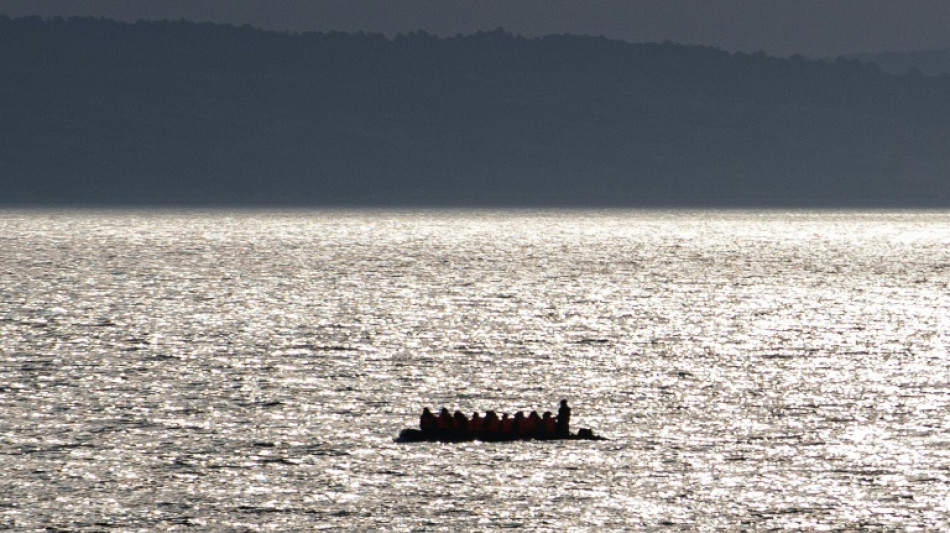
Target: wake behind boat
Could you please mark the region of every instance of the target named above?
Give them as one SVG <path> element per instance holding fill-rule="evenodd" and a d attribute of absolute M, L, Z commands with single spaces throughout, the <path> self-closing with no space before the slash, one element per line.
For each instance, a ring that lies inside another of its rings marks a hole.
<path fill-rule="evenodd" d="M 512 418 L 506 412 L 500 417 L 493 411 L 488 411 L 483 417 L 476 411 L 470 419 L 458 410 L 452 415 L 444 406 L 437 417 L 428 408 L 424 409 L 420 419 L 419 429 L 409 428 L 402 430 L 395 440 L 399 442 L 464 442 L 476 440 L 495 442 L 527 440 L 608 440 L 595 434 L 591 429 L 583 428 L 574 433 L 570 431 L 570 409 L 567 404 L 566 400 L 562 400 L 556 418 L 549 411 L 540 416 L 535 410 L 526 416 L 521 412 L 517 412 Z"/>

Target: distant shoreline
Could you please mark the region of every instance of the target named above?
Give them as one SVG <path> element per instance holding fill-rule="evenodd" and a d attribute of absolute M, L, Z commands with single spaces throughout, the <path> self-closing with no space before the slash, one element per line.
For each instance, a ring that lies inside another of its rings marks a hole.
<path fill-rule="evenodd" d="M 0 182 L 3 205 L 288 206 L 629 207 L 950 207 L 950 76 L 890 75 L 877 66 L 839 57 L 835 62 L 727 52 L 708 47 L 660 43 L 633 44 L 604 38 L 561 35 L 527 39 L 499 30 L 445 39 L 419 31 L 393 38 L 345 32 L 292 34 L 223 25 L 176 22 L 121 23 L 93 18 L 57 19 L 0 17 L 0 32 L 9 43 L 0 52 L 0 110 L 5 134 L 0 139 Z"/>

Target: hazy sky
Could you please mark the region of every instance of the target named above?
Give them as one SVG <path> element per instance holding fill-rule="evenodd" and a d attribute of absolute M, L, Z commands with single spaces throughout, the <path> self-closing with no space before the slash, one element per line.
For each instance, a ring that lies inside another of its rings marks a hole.
<path fill-rule="evenodd" d="M 594 0 L 326 0 L 304 1 L 258 0 L 0 0 L 0 14 L 15 16 L 34 14 L 46 16 L 92 15 L 132 21 L 139 19 L 180 19 L 248 24 L 264 28 L 295 31 L 316 30 L 360 30 L 393 34 L 421 29 L 444 36 L 500 27 L 528 36 L 556 33 L 575 33 L 600 35 L 632 41 L 671 41 L 711 45 L 729 50 L 764 51 L 774 54 L 836 55 L 849 53 L 950 47 L 950 0 L 644 0 L 640 1 Z"/>

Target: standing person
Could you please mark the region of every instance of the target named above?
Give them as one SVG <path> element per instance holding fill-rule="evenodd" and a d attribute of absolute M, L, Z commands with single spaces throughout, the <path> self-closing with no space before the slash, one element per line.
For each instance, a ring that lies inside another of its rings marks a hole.
<path fill-rule="evenodd" d="M 556 426 L 556 432 L 558 437 L 565 437 L 569 435 L 569 424 L 571 411 L 567 403 L 567 399 L 562 399 L 558 411 Z"/>

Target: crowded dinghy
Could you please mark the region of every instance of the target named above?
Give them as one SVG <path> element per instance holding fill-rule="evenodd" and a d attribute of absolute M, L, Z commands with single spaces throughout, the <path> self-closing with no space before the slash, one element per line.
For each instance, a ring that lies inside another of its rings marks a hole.
<path fill-rule="evenodd" d="M 494 411 L 488 411 L 483 415 L 477 411 L 470 417 L 459 411 L 452 413 L 443 407 L 437 416 L 426 407 L 421 415 L 418 429 L 412 428 L 402 430 L 396 440 L 400 442 L 463 442 L 476 440 L 487 441 L 548 440 L 606 440 L 589 429 L 583 428 L 574 433 L 570 429 L 570 420 L 571 412 L 566 400 L 562 400 L 556 417 L 549 411 L 540 416 L 535 410 L 526 415 L 520 411 L 511 416 L 506 412 L 500 416 Z"/>

